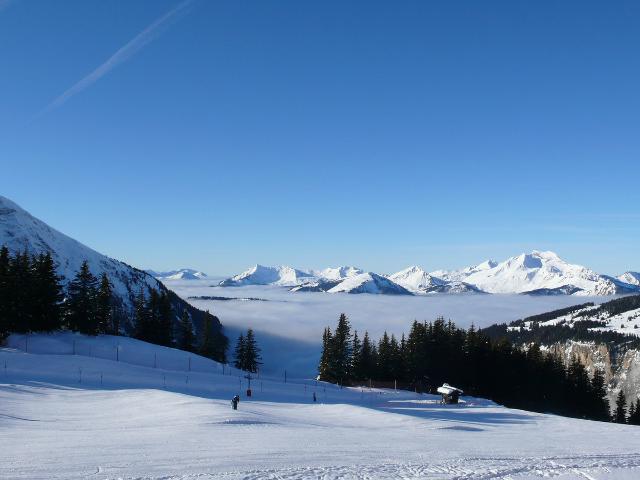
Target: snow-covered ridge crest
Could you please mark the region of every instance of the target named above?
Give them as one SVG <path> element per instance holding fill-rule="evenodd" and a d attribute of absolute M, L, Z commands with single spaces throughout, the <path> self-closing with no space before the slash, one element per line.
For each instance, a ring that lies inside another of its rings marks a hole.
<path fill-rule="evenodd" d="M 431 291 L 434 287 L 444 285 L 446 282 L 431 275 L 420 267 L 418 266 L 411 266 L 396 273 L 389 276 L 389 279 L 402 286 L 408 290 L 415 293 L 425 293 Z"/>
<path fill-rule="evenodd" d="M 64 286 L 71 281 L 79 270 L 82 263 L 86 260 L 92 273 L 97 276 L 106 273 L 112 285 L 114 296 L 122 309 L 128 313 L 132 313 L 136 295 L 141 289 L 145 291 L 149 289 L 166 290 L 165 286 L 157 279 L 146 272 L 99 253 L 53 228 L 33 216 L 9 199 L 0 195 L 0 246 L 6 245 L 11 252 L 28 252 L 32 254 L 50 253 L 56 265 L 57 274 L 61 277 L 61 282 Z M 198 311 L 176 295 L 169 295 L 178 312 L 185 308 L 189 310 L 198 329 Z M 130 331 L 134 325 L 121 325 L 125 332 Z"/>
<path fill-rule="evenodd" d="M 632 285 L 640 286 L 640 272 L 636 272 L 628 271 L 623 274 L 616 277 L 619 281 Z"/>
<path fill-rule="evenodd" d="M 207 274 L 203 272 L 193 269 L 185 268 L 180 269 L 162 272 L 158 272 L 151 270 L 147 270 L 145 271 L 157 279 L 164 280 L 195 280 L 200 279 L 207 278 Z"/>
<path fill-rule="evenodd" d="M 87 261 L 91 270 L 94 275 L 107 274 L 112 282 L 115 294 L 124 300 L 125 304 L 132 306 L 135 289 L 139 289 L 141 285 L 158 289 L 161 285 L 155 278 L 143 271 L 101 254 L 49 226 L 29 213 L 7 198 L 0 196 L 0 246 L 6 245 L 11 252 L 18 252 L 27 251 L 34 254 L 50 252 L 57 266 L 57 272 L 65 284 L 72 279 L 80 268 L 83 261 Z"/>
<path fill-rule="evenodd" d="M 264 285 L 295 286 L 312 279 L 313 277 L 310 273 L 287 266 L 277 266 L 273 267 L 258 264 L 245 271 L 228 279 L 221 281 L 219 286 Z"/>
<path fill-rule="evenodd" d="M 436 270 L 430 273 L 418 266 L 412 266 L 391 275 L 376 275 L 414 294 L 421 295 L 439 293 L 501 293 L 505 294 L 606 296 L 617 294 L 640 293 L 640 275 L 629 272 L 617 278 L 599 274 L 583 266 L 567 263 L 554 252 L 535 250 L 529 253 L 523 253 L 500 262 L 487 260 L 477 265 L 457 270 Z M 351 290 L 352 280 L 366 273 L 352 266 L 317 270 L 299 270 L 288 267 L 265 267 L 258 265 L 221 283 L 220 286 L 253 285 L 276 285 L 293 287 L 291 291 L 322 292 L 347 292 Z M 371 289 L 371 293 L 381 293 L 398 289 Z"/>

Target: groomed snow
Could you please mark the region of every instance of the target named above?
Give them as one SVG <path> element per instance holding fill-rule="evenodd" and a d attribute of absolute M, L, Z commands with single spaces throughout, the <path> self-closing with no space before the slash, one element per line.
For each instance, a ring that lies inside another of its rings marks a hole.
<path fill-rule="evenodd" d="M 10 349 L 0 349 L 0 376 L 0 478 L 37 480 L 70 479 L 184 480 L 276 478 L 281 479 L 332 478 L 523 479 L 545 478 L 576 479 L 635 479 L 640 477 L 640 428 L 564 418 L 504 408 L 484 400 L 468 398 L 459 406 L 440 406 L 438 397 L 385 390 L 345 389 L 317 384 L 312 380 L 283 383 L 281 379 L 254 379 L 252 399 L 243 394 L 247 381 L 237 376 L 145 367 L 77 355 L 28 354 Z M 235 393 L 242 393 L 239 411 L 232 411 L 228 402 Z M 142 345 L 139 350 L 153 354 L 155 347 Z M 101 338 L 87 340 L 99 345 Z M 319 402 L 311 401 L 314 390 Z"/>

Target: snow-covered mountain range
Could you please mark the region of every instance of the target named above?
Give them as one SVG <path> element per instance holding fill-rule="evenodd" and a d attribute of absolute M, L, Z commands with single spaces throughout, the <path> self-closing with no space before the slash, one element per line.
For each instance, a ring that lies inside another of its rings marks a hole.
<path fill-rule="evenodd" d="M 193 269 L 183 268 L 183 269 L 167 271 L 165 272 L 157 272 L 153 270 L 146 270 L 147 273 L 160 280 L 195 280 L 200 279 L 207 278 L 207 275 L 203 272 Z"/>
<path fill-rule="evenodd" d="M 303 292 L 408 294 L 423 295 L 438 293 L 477 293 L 547 295 L 577 295 L 590 296 L 640 293 L 640 275 L 631 271 L 617 277 L 599 274 L 585 267 L 568 263 L 551 251 L 531 251 L 500 262 L 488 260 L 477 265 L 457 270 L 437 270 L 430 273 L 418 266 L 412 266 L 391 275 L 382 275 L 352 267 L 340 267 L 321 270 L 303 270 L 286 266 L 268 267 L 257 265 L 242 273 L 221 282 L 219 286 L 264 285 L 276 285 L 290 288 L 293 292 Z"/>
<path fill-rule="evenodd" d="M 57 273 L 61 278 L 61 282 L 64 286 L 73 278 L 80 268 L 81 264 L 86 260 L 92 273 L 97 276 L 106 273 L 113 287 L 114 299 L 126 315 L 133 311 L 135 297 L 141 288 L 145 291 L 150 288 L 165 291 L 169 291 L 158 279 L 146 272 L 99 253 L 49 226 L 42 221 L 34 217 L 11 200 L 0 195 L 0 246 L 6 246 L 12 252 L 28 252 L 34 254 L 50 252 L 56 265 Z M 185 308 L 190 312 L 195 325 L 199 328 L 202 313 L 177 296 L 174 292 L 169 292 L 171 301 L 178 312 Z M 132 329 L 133 325 L 123 325 L 124 331 Z"/>

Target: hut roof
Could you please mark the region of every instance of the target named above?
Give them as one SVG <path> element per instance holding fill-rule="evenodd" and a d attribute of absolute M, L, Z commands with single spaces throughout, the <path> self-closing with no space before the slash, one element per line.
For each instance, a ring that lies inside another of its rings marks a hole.
<path fill-rule="evenodd" d="M 442 394 L 445 395 L 449 395 L 455 392 L 456 392 L 461 395 L 462 393 L 463 395 L 463 390 L 457 388 L 449 385 L 450 384 L 444 383 L 442 386 L 437 389 L 437 392 Z"/>

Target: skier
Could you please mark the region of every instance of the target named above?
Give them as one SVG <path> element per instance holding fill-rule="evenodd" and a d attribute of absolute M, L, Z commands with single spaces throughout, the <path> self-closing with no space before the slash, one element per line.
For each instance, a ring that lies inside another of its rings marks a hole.
<path fill-rule="evenodd" d="M 236 395 L 232 398 L 231 403 L 233 410 L 237 410 L 238 408 L 238 404 L 240 400 L 240 396 Z"/>

